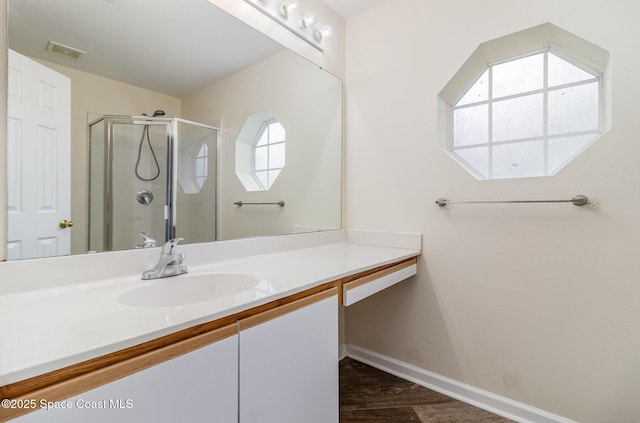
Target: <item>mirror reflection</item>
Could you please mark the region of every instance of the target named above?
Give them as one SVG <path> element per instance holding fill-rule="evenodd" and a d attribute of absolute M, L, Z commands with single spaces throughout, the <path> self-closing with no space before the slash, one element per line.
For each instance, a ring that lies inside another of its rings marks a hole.
<path fill-rule="evenodd" d="M 167 1 L 151 9 L 146 0 L 58 0 L 9 0 L 8 141 L 9 222 L 8 259 L 18 259 L 152 246 L 172 236 L 184 237 L 186 243 L 333 229 L 341 227 L 341 81 L 204 0 Z M 265 185 L 264 149 L 258 149 L 260 157 L 248 153 L 261 137 L 247 138 L 243 127 L 248 117 L 262 114 L 273 117 L 286 129 L 286 165 L 281 168 L 274 157 L 266 169 L 280 174 Z M 269 189 L 247 189 L 241 178 L 255 178 L 256 184 Z M 238 144 L 246 151 L 238 156 Z"/>

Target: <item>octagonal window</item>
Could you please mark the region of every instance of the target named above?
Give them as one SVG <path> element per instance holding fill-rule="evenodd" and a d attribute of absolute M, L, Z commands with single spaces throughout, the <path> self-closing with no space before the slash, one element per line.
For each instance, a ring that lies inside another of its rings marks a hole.
<path fill-rule="evenodd" d="M 286 129 L 270 112 L 261 112 L 248 117 L 236 140 L 236 174 L 247 191 L 265 191 L 269 190 L 285 166 Z"/>
<path fill-rule="evenodd" d="M 608 59 L 607 52 L 589 43 L 580 53 L 596 53 L 596 60 L 580 60 L 548 43 L 545 32 L 553 32 L 560 41 L 570 38 L 579 47 L 577 41 L 587 42 L 550 24 L 534 28 L 525 38 L 521 32 L 512 35 L 511 45 L 522 39 L 525 48 L 537 33 L 547 44 L 537 48 L 487 61 L 480 67 L 478 49 L 439 95 L 448 102 L 447 129 L 446 149 L 468 170 L 479 179 L 493 179 L 544 176 L 554 175 L 604 132 L 603 70 Z M 491 45 L 482 44 L 479 50 L 499 53 L 499 45 L 505 45 L 504 38 Z M 462 78 L 470 76 L 474 67 L 478 69 L 465 89 L 460 89 Z"/>
<path fill-rule="evenodd" d="M 273 183 L 284 167 L 285 163 L 285 150 L 286 132 L 283 126 L 276 119 L 264 122 L 253 147 L 253 176 L 261 187 L 265 190 L 269 190 Z"/>

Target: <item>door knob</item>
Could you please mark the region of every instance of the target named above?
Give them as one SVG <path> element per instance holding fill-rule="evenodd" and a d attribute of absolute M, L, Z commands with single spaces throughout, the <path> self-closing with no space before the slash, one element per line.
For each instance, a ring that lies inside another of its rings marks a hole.
<path fill-rule="evenodd" d="M 59 227 L 62 229 L 71 228 L 73 225 L 73 221 L 64 219 L 59 222 Z"/>

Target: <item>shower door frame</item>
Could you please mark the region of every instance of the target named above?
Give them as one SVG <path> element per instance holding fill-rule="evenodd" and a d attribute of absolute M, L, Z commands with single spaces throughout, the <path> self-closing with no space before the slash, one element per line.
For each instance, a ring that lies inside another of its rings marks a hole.
<path fill-rule="evenodd" d="M 221 138 L 221 128 L 196 122 L 173 117 L 162 117 L 115 115 L 103 115 L 89 123 L 89 134 L 92 126 L 101 122 L 104 126 L 103 191 L 103 202 L 104 206 L 102 251 L 113 251 L 113 233 L 111 229 L 113 225 L 113 162 L 113 124 L 148 125 L 165 125 L 167 129 L 166 134 L 167 151 L 166 164 L 166 199 L 164 207 L 165 229 L 165 238 L 162 242 L 175 238 L 176 234 L 177 206 L 178 172 L 178 150 L 180 142 L 178 132 L 179 123 L 216 131 L 215 162 L 215 178 L 216 184 L 215 197 L 215 203 L 218 204 L 219 154 L 218 150 Z M 214 239 L 218 240 L 218 207 L 214 211 L 215 226 L 214 231 Z M 88 145 L 89 153 L 89 175 L 91 175 L 91 141 Z M 87 230 L 88 245 L 91 245 L 91 230 Z M 89 213 L 89 228 L 91 228 L 91 213 Z M 91 199 L 90 192 L 88 198 L 89 203 Z"/>

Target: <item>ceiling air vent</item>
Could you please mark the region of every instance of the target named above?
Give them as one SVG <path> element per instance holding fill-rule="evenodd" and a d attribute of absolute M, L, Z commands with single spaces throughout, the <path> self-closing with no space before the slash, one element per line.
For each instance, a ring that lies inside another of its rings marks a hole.
<path fill-rule="evenodd" d="M 72 58 L 77 59 L 81 58 L 85 53 L 84 51 L 71 47 L 52 41 L 50 41 L 46 49 L 48 51 Z"/>

